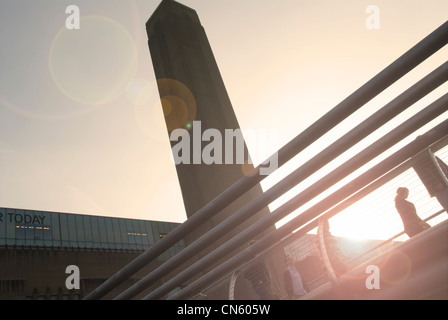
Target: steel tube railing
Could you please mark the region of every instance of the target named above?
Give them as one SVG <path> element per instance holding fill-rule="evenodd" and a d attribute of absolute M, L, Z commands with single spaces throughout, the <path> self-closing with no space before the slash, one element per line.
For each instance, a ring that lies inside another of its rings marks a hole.
<path fill-rule="evenodd" d="M 410 159 L 403 163 L 378 179 L 374 181 L 356 193 L 326 212 L 325 213 L 325 218 L 329 219 L 349 207 L 356 202 L 365 197 L 386 183 L 390 181 L 412 167 L 415 161 L 414 159 Z M 276 248 L 283 248 L 290 243 L 298 239 L 302 235 L 294 231 L 272 247 L 273 251 Z M 448 144 L 448 137 L 446 137 L 431 146 L 432 151 L 437 150 Z M 306 233 L 310 231 L 318 226 L 318 221 L 317 219 L 310 222 L 305 226 L 300 229 Z M 444 210 L 438 212 L 425 219 L 425 222 L 444 212 Z M 402 234 L 403 232 L 391 238 L 392 239 Z M 390 241 L 390 239 L 383 241 L 383 243 Z M 381 244 L 377 246 L 383 245 Z"/>
<path fill-rule="evenodd" d="M 399 245 L 399 252 L 407 257 L 409 265 L 412 265 L 412 271 L 404 282 L 402 282 L 398 285 L 392 285 L 386 282 L 382 282 L 381 290 L 365 290 L 366 265 L 374 265 L 381 266 L 381 272 L 390 273 L 393 268 L 400 267 L 400 263 L 396 264 L 390 262 L 390 258 L 397 252 L 393 249 L 387 251 L 360 264 L 339 277 L 339 284 L 344 288 L 350 288 L 354 291 L 361 293 L 360 299 L 423 299 L 431 297 L 446 297 L 447 284 L 446 279 L 446 272 L 448 265 L 448 260 L 446 259 L 447 245 L 447 231 L 448 221 L 444 221 L 428 230 Z M 301 299 L 325 299 L 333 290 L 333 286 L 325 285 L 321 289 L 300 298 Z M 432 292 L 434 289 L 441 292 Z"/>
<path fill-rule="evenodd" d="M 335 142 L 285 178 L 256 199 L 252 201 L 214 228 L 191 244 L 186 248 L 119 295 L 116 299 L 127 299 L 132 297 L 144 290 L 162 276 L 173 270 L 181 263 L 219 238 L 256 213 L 290 189 L 329 162 L 374 131 L 380 126 L 390 120 L 430 92 L 448 80 L 448 62 L 446 62 L 375 113 Z"/>
<path fill-rule="evenodd" d="M 412 167 L 412 159 L 411 159 L 377 179 L 348 198 L 341 202 L 331 209 L 327 211 L 321 216 L 329 219 L 376 190 L 380 187 L 398 176 L 407 170 Z M 284 237 L 281 241 L 278 242 L 265 251 L 263 254 L 269 251 L 275 251 L 286 246 L 292 242 L 295 241 L 318 226 L 319 219 L 316 218 L 302 227 L 300 228 L 300 232 L 293 232 Z M 425 219 L 426 221 L 443 212 L 445 212 L 442 210 Z M 380 246 L 401 234 L 398 234 L 375 247 L 380 247 Z M 362 253 L 359 257 L 350 260 L 353 261 L 366 253 Z M 445 139 L 445 143 L 448 143 L 448 139 Z"/>
<path fill-rule="evenodd" d="M 398 142 L 418 128 L 448 110 L 448 93 L 426 108 L 380 139 L 354 157 L 343 164 L 285 204 L 279 208 L 288 207 L 290 203 L 293 203 L 302 205 L 326 189 L 332 184 L 336 182 L 366 163 Z M 291 212 L 283 211 L 279 215 L 279 209 L 261 219 L 256 223 L 246 229 L 245 232 L 238 235 L 224 244 L 202 259 L 190 266 L 163 285 L 145 297 L 145 299 L 153 299 L 158 298 L 161 294 L 166 293 L 173 289 L 181 282 L 192 276 L 218 259 L 254 237 L 263 230 L 268 228 Z"/>
<path fill-rule="evenodd" d="M 195 281 L 171 297 L 171 299 L 186 299 L 211 283 L 215 279 L 219 278 L 233 270 L 239 265 L 280 240 L 292 232 L 318 216 L 336 204 L 342 201 L 346 198 L 372 181 L 378 178 L 427 147 L 448 135 L 448 120 L 445 120 L 434 128 L 418 138 L 362 174 L 340 189 L 276 230 L 270 233 L 246 249 L 237 254 L 222 264 Z M 286 211 L 291 212 L 297 209 L 298 200 L 293 199 L 272 213 L 276 215 L 276 211 Z"/>
<path fill-rule="evenodd" d="M 377 249 L 381 248 L 382 247 L 387 243 L 391 242 L 395 239 L 407 233 L 404 230 L 400 232 L 387 239 L 375 246 L 366 251 L 361 254 L 350 259 L 347 263 L 351 263 L 372 252 Z M 426 222 L 427 222 L 445 212 L 445 211 L 446 210 L 442 209 L 424 219 L 422 220 Z"/>
<path fill-rule="evenodd" d="M 371 183 L 353 195 L 343 201 L 333 208 L 324 213 L 326 219 L 329 219 L 352 205 L 353 204 L 362 199 L 386 183 L 395 178 L 407 170 L 412 167 L 410 159 L 404 163 Z M 298 239 L 302 235 L 296 232 L 293 232 L 287 236 L 274 246 L 283 248 L 290 243 Z M 318 219 L 315 219 L 307 224 L 300 229 L 306 233 L 312 230 L 318 226 Z"/>
<path fill-rule="evenodd" d="M 440 49 L 448 43 L 448 22 L 446 22 L 399 58 L 330 111 L 283 147 L 277 153 L 279 166 L 281 166 L 322 136 L 330 130 L 407 73 Z M 182 239 L 193 230 L 200 226 L 203 221 L 208 219 L 223 209 L 244 193 L 261 181 L 266 177 L 257 174 L 250 177 L 243 177 L 197 212 L 184 223 L 170 233 L 110 278 L 104 283 L 87 295 L 84 299 L 99 299 L 137 271 Z M 254 170 L 259 170 L 259 166 Z"/>

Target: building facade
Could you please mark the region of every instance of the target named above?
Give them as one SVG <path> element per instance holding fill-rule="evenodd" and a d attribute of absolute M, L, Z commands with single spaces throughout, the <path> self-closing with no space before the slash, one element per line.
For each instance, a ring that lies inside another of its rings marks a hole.
<path fill-rule="evenodd" d="M 174 223 L 75 214 L 6 208 L 0 208 L 0 299 L 81 299 L 87 294 L 179 225 Z M 110 293 L 109 297 L 113 297 L 119 292 L 139 279 L 151 268 L 162 263 L 185 247 L 184 241 L 180 241 L 161 256 L 151 265 L 138 272 L 129 281 Z M 79 289 L 67 288 L 66 281 L 73 273 L 66 272 L 67 266 L 76 266 L 79 270 Z"/>

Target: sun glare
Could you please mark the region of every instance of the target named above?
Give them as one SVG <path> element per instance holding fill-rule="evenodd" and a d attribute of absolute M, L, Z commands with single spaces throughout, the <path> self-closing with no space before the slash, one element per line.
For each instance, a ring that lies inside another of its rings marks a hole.
<path fill-rule="evenodd" d="M 436 198 L 431 197 L 413 169 L 409 169 L 404 172 L 341 211 L 330 219 L 330 230 L 333 235 L 354 240 L 364 240 L 368 239 L 383 240 L 390 239 L 403 232 L 403 225 L 400 217 L 395 208 L 394 200 L 397 188 L 405 186 L 411 190 L 408 200 L 414 203 L 417 209 L 417 213 L 423 220 L 441 211 L 441 214 L 433 218 L 429 219 L 428 223 L 433 226 L 447 219 L 447 214 L 442 212 L 442 207 Z M 314 198 L 310 203 L 305 206 L 298 209 L 280 221 L 277 225 L 278 228 L 289 222 L 319 200 Z M 448 147 L 445 147 L 435 154 L 446 162 L 448 158 Z M 286 202 L 286 197 L 278 199 L 272 209 L 276 209 Z M 405 234 L 394 240 L 403 241 L 408 239 L 407 235 Z M 288 195 L 288 199 L 292 198 L 292 195 Z M 316 233 L 315 229 L 309 233 Z"/>

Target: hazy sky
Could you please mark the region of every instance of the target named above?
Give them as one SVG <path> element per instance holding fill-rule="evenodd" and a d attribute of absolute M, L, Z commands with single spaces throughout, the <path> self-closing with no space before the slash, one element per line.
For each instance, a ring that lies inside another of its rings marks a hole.
<path fill-rule="evenodd" d="M 166 131 L 147 43 L 145 24 L 160 0 L 1 0 L 0 8 L 0 206 L 8 207 L 179 222 L 186 219 L 174 166 L 170 159 L 169 139 Z M 352 0 L 332 1 L 310 0 L 184 0 L 180 2 L 196 10 L 206 31 L 242 129 L 278 130 L 278 143 L 269 142 L 263 153 L 254 145 L 248 145 L 255 162 L 261 161 L 298 134 L 427 35 L 447 20 L 448 1 L 442 0 Z M 319 141 L 319 146 L 327 145 L 347 128 L 377 109 L 445 61 L 448 52 L 446 47 L 345 122 L 342 127 Z M 79 31 L 65 29 L 66 9 L 70 4 L 80 7 L 81 23 Z M 368 5 L 375 5 L 380 11 L 380 30 L 370 30 L 365 26 Z M 446 84 L 404 113 L 411 115 L 448 90 Z M 312 156 L 311 149 L 296 161 L 300 163 Z M 274 177 L 262 185 L 268 189 Z M 446 119 L 447 112 L 433 123 Z"/>

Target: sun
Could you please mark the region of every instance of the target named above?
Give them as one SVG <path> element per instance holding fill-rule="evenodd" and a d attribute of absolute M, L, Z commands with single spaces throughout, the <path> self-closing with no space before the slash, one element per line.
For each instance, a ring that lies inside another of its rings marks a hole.
<path fill-rule="evenodd" d="M 334 236 L 356 240 L 385 240 L 404 241 L 410 238 L 404 232 L 404 227 L 400 217 L 395 207 L 394 199 L 397 187 L 407 186 L 411 191 L 408 200 L 415 204 L 419 218 L 427 219 L 437 213 L 442 213 L 430 219 L 429 218 L 428 223 L 433 226 L 447 219 L 448 217 L 437 199 L 430 197 L 425 187 L 413 169 L 407 170 L 341 211 L 329 219 L 330 225 L 330 231 Z M 287 223 L 302 213 L 307 208 L 299 208 L 276 224 L 278 228 Z M 278 208 L 285 199 L 281 199 L 277 204 Z M 317 233 L 315 229 L 309 233 Z"/>

